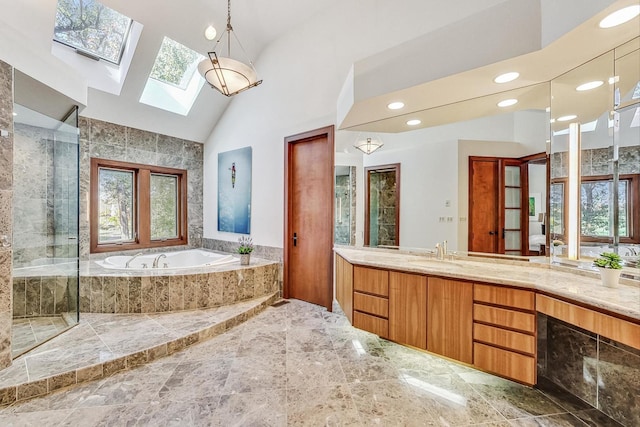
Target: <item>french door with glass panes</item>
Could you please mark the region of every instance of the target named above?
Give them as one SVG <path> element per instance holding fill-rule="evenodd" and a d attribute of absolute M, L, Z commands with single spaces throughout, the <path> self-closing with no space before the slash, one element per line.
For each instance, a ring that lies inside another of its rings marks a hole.
<path fill-rule="evenodd" d="M 523 162 L 519 159 L 471 156 L 470 161 L 469 204 L 469 231 L 468 250 L 475 252 L 495 253 L 513 255 L 522 255 L 524 236 L 522 227 L 524 211 L 523 206 L 523 195 L 527 193 L 526 182 L 523 178 L 522 167 Z"/>
<path fill-rule="evenodd" d="M 499 190 L 499 201 L 501 237 L 498 241 L 499 253 L 518 256 L 523 254 L 522 249 L 523 201 L 522 174 L 521 161 L 517 159 L 500 159 L 499 164 L 501 169 Z"/>

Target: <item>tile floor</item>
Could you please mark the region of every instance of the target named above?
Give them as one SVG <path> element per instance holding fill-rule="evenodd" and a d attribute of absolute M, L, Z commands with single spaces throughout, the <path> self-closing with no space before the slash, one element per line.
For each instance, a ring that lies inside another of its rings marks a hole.
<path fill-rule="evenodd" d="M 54 316 L 50 317 L 18 318 L 12 320 L 12 355 L 14 358 L 29 349 L 43 342 L 67 328 L 68 324 L 62 316 Z"/>
<path fill-rule="evenodd" d="M 484 425 L 493 427 L 512 426 L 611 426 L 618 425 L 598 412 L 556 390 L 542 392 L 513 383 L 431 355 L 397 345 L 351 327 L 344 316 L 292 299 L 289 304 L 269 308 L 249 321 L 217 337 L 155 362 L 97 381 L 74 386 L 44 397 L 18 403 L 0 410 L 0 426 L 165 426 L 337 426 L 341 425 L 422 426 Z"/>

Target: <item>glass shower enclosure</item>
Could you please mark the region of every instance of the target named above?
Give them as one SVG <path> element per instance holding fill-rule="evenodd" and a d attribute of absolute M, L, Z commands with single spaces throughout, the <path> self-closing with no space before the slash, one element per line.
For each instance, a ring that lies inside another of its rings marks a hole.
<path fill-rule="evenodd" d="M 79 199 L 79 144 L 78 111 L 76 106 L 62 119 L 53 118 L 19 104 L 14 104 L 14 128 L 13 179 L 14 183 L 13 210 L 13 307 L 12 354 L 14 358 L 47 341 L 78 323 L 79 319 L 78 288 L 79 280 L 78 239 Z"/>

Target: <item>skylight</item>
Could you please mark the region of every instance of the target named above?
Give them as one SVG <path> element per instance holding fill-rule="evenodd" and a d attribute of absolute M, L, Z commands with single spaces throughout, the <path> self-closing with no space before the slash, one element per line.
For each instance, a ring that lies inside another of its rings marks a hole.
<path fill-rule="evenodd" d="M 54 40 L 91 56 L 108 61 L 115 64 L 120 64 L 123 53 L 133 21 L 129 18 L 95 0 L 59 0 L 56 12 L 56 18 L 54 32 Z"/>
<path fill-rule="evenodd" d="M 205 82 L 196 72 L 198 63 L 203 60 L 204 56 L 165 36 L 139 102 L 178 114 L 187 115 Z"/>

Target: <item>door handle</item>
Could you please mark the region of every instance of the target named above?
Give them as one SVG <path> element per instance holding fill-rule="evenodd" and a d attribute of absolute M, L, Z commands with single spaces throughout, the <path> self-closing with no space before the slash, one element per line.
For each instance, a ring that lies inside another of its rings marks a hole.
<path fill-rule="evenodd" d="M 495 231 L 489 231 L 489 235 L 497 235 L 498 233 L 497 231 L 493 232 Z"/>
<path fill-rule="evenodd" d="M 502 231 L 502 237 L 504 240 L 505 236 L 505 228 L 503 228 Z"/>
<path fill-rule="evenodd" d="M 293 237 L 293 243 L 294 247 L 297 246 L 297 233 L 294 232 Z"/>

